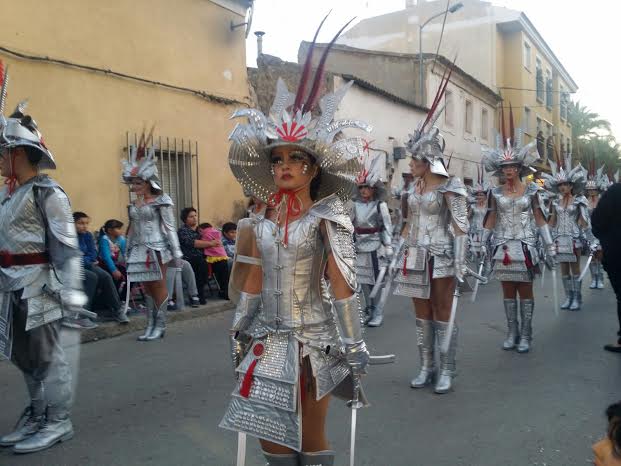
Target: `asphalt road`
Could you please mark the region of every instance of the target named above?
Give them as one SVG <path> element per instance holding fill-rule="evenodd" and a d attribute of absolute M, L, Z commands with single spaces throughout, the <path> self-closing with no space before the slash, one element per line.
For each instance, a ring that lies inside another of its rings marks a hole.
<path fill-rule="evenodd" d="M 566 466 L 590 464 L 590 445 L 605 432 L 604 408 L 620 398 L 621 356 L 604 352 L 601 345 L 614 340 L 615 326 L 614 296 L 610 289 L 586 292 L 583 312 L 552 311 L 552 292 L 536 284 L 535 337 L 532 353 L 525 355 L 500 350 L 505 324 L 498 282 L 482 287 L 474 305 L 465 297 L 458 316 L 461 330 L 458 357 L 458 374 L 454 392 L 440 397 L 428 389 L 413 391 L 408 384 L 418 365 L 414 331 L 414 318 L 409 300 L 395 297 L 389 302 L 385 326 L 367 331 L 367 340 L 376 352 L 394 352 L 399 358 L 394 365 L 374 367 L 364 383 L 373 406 L 359 413 L 358 466 L 461 466 Z M 0 465 L 83 465 L 206 465 L 227 466 L 235 464 L 236 434 L 217 428 L 233 386 L 226 334 L 231 312 L 170 324 L 165 340 L 153 343 L 137 343 L 136 333 L 71 348 L 75 360 L 79 359 L 79 374 L 73 419 L 76 432 L 75 439 L 42 453 L 20 457 L 0 449 Z M 17 370 L 5 362 L 0 365 L 0 430 L 9 431 L 25 404 L 25 388 Z M 350 411 L 340 401 L 332 401 L 328 430 L 337 454 L 336 466 L 347 465 Z M 248 466 L 264 465 L 257 442 L 249 437 Z"/>

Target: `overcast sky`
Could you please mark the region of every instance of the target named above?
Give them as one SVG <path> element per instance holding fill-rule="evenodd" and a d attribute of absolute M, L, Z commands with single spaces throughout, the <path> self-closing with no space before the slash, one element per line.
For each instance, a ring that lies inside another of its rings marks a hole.
<path fill-rule="evenodd" d="M 572 97 L 610 121 L 615 135 L 621 140 L 621 106 L 618 102 L 619 70 L 617 49 L 619 38 L 621 4 L 615 0 L 591 0 L 587 2 L 559 0 L 492 0 L 493 4 L 525 12 L 556 55 L 579 86 L 579 92 Z M 297 61 L 297 52 L 300 41 L 312 39 L 316 28 L 325 14 L 332 8 L 332 13 L 319 38 L 320 42 L 327 42 L 339 27 L 354 15 L 361 19 L 404 9 L 405 0 L 265 0 L 255 0 L 255 10 L 252 27 L 247 43 L 247 61 L 250 66 L 256 65 L 256 39 L 253 33 L 257 30 L 265 31 L 263 53 L 274 55 L 288 61 Z"/>

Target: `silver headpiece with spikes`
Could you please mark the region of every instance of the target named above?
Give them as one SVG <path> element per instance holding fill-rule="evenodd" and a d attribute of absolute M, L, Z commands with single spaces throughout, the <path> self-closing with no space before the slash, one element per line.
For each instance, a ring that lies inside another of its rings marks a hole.
<path fill-rule="evenodd" d="M 606 190 L 610 186 L 610 181 L 605 171 L 605 166 L 603 165 L 593 174 L 589 174 L 585 186 L 585 190 L 588 191 L 590 190 L 602 192 Z"/>
<path fill-rule="evenodd" d="M 153 146 L 143 147 L 139 147 L 135 145 L 131 145 L 129 149 L 130 155 L 129 160 L 123 160 L 123 165 L 122 178 L 124 182 L 129 184 L 135 179 L 139 178 L 149 183 L 155 189 L 161 191 L 163 190 L 157 167 L 157 160 L 155 154 L 155 149 Z"/>
<path fill-rule="evenodd" d="M 544 180 L 546 189 L 557 194 L 559 193 L 558 185 L 568 183 L 572 185 L 572 190 L 575 195 L 579 195 L 584 192 L 587 176 L 587 171 L 582 165 L 578 164 L 572 170 L 571 165 L 572 165 L 571 154 L 567 154 L 563 161 L 559 160 L 558 163 L 551 160 L 548 160 L 552 174 L 542 173 L 541 176 Z"/>

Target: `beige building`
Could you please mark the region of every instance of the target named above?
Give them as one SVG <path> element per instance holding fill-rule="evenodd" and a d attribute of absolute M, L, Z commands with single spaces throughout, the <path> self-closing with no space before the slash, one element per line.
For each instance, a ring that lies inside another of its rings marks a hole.
<path fill-rule="evenodd" d="M 523 12 L 495 6 L 491 3 L 479 0 L 462 0 L 463 7 L 447 17 L 439 54 L 449 57 L 458 56 L 457 65 L 481 83 L 502 95 L 506 118 L 508 118 L 509 103 L 513 108 L 516 125 L 525 128 L 527 142 L 538 137 L 540 151 L 544 158 L 553 153 L 554 148 L 561 154 L 571 149 L 571 128 L 567 120 L 567 110 L 570 94 L 577 90 L 577 85 L 538 31 Z M 432 1 L 405 0 L 405 10 L 363 20 L 344 34 L 338 42 L 342 44 L 362 48 L 403 53 L 419 53 L 419 26 L 446 8 L 446 2 L 438 0 Z M 435 53 L 442 29 L 442 15 L 424 26 L 422 37 L 423 52 Z"/>
<path fill-rule="evenodd" d="M 230 219 L 242 193 L 227 165 L 228 144 L 227 137 L 234 124 L 228 119 L 234 108 L 248 105 L 249 100 L 245 59 L 245 27 L 231 29 L 231 23 L 243 23 L 248 0 L 146 0 L 97 2 L 86 0 L 64 0 L 60 2 L 43 2 L 36 0 L 21 0 L 5 4 L 0 32 L 0 58 L 9 65 L 10 81 L 7 112 L 22 98 L 29 98 L 28 112 L 37 120 L 47 144 L 57 158 L 58 170 L 51 173 L 67 190 L 75 210 L 83 210 L 93 218 L 93 229 L 111 217 L 126 221 L 127 187 L 121 184 L 121 160 L 127 156 L 127 145 L 145 128 L 155 124 L 155 141 L 159 146 L 160 173 L 166 189 L 180 208 L 189 205 L 200 206 L 202 220 L 218 223 Z"/>
<path fill-rule="evenodd" d="M 449 172 L 462 178 L 468 183 L 475 181 L 481 157 L 481 146 L 493 144 L 496 109 L 501 100 L 499 95 L 459 67 L 455 67 L 446 91 L 445 110 L 436 123 L 446 140 L 446 161 L 450 160 Z M 424 55 L 423 80 L 425 84 L 424 106 L 415 104 L 419 65 L 418 55 L 414 54 L 367 50 L 341 45 L 335 45 L 326 63 L 330 71 L 344 75 L 350 74 L 385 90 L 410 105 L 426 113 L 433 100 L 443 75 L 452 62 L 440 55 L 434 62 L 432 55 Z M 408 138 L 421 120 L 421 114 L 411 114 L 406 118 L 396 109 L 388 108 L 378 109 L 365 103 L 356 114 L 363 118 L 373 118 L 381 120 L 380 126 L 388 128 L 385 132 L 393 137 L 395 146 L 404 146 Z M 307 55 L 309 43 L 303 41 L 298 52 L 298 62 L 302 64 Z M 399 173 L 408 170 L 407 159 L 396 159 L 395 171 Z M 319 57 L 326 44 L 317 44 L 315 57 Z"/>

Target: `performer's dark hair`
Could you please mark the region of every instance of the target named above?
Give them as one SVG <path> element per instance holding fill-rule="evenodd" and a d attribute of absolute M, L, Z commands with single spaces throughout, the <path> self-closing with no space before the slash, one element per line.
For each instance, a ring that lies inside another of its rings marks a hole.
<path fill-rule="evenodd" d="M 621 458 L 621 401 L 616 403 L 612 404 L 606 409 L 606 415 L 608 419 L 608 435 L 613 447 L 613 453 L 616 458 Z"/>
<path fill-rule="evenodd" d="M 195 208 L 191 207 L 186 207 L 181 210 L 180 217 L 181 221 L 185 224 L 186 221 L 191 212 L 197 212 L 197 210 Z"/>

